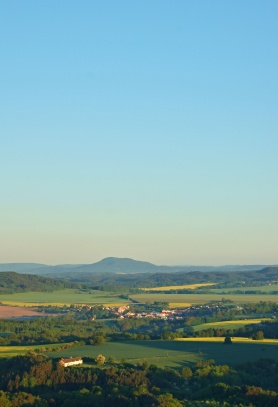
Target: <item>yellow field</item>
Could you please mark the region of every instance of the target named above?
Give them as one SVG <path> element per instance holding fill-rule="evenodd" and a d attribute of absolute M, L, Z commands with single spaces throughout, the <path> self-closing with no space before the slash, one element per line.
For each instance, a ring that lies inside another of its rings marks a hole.
<path fill-rule="evenodd" d="M 278 344 L 278 339 L 272 339 L 254 340 L 243 337 L 232 337 L 232 342 L 236 342 L 240 343 L 244 342 L 245 343 L 261 343 Z M 224 338 L 222 337 L 204 337 L 202 338 L 176 338 L 175 341 L 179 341 L 196 342 L 222 342 L 223 344 Z"/>
<path fill-rule="evenodd" d="M 272 320 L 269 318 L 262 318 L 258 319 L 250 319 L 236 320 L 226 321 L 214 322 L 203 324 L 205 327 L 215 327 L 225 325 L 243 325 L 254 324 L 258 324 L 263 321 L 267 321 Z"/>
<path fill-rule="evenodd" d="M 178 308 L 182 308 L 189 307 L 193 305 L 193 303 L 183 302 L 172 302 L 174 303 L 169 303 L 169 308 L 174 309 Z"/>
<path fill-rule="evenodd" d="M 174 290 L 191 289 L 193 290 L 200 287 L 211 286 L 215 285 L 215 283 L 199 283 L 201 284 L 197 284 L 179 285 L 167 286 L 147 288 L 141 288 L 142 290 L 149 291 L 167 291 Z"/>

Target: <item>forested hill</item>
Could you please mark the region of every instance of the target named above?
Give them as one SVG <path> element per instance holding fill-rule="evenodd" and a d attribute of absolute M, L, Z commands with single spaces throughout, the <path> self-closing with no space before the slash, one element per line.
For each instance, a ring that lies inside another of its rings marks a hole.
<path fill-rule="evenodd" d="M 34 275 L 25 274 L 21 274 L 14 272 L 2 272 L 0 275 L 0 294 L 3 293 L 24 292 L 29 291 L 38 291 L 38 292 L 59 290 L 65 288 L 75 288 L 77 284 L 70 283 L 66 281 L 52 279 L 38 276 Z"/>
<path fill-rule="evenodd" d="M 261 275 L 269 275 L 267 276 L 271 277 L 277 281 L 278 281 L 278 267 L 272 266 L 271 267 L 267 267 L 257 272 L 259 273 L 256 274 Z"/>

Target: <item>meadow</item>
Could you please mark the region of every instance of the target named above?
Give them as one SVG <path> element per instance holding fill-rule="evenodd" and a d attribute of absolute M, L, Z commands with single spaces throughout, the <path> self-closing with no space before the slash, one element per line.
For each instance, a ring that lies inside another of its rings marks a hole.
<path fill-rule="evenodd" d="M 191 365 L 203 360 L 214 359 L 217 364 L 225 364 L 234 365 L 263 358 L 274 359 L 278 361 L 278 340 L 270 340 L 256 341 L 245 338 L 232 338 L 232 345 L 224 345 L 224 337 L 216 338 L 181 338 L 174 340 L 138 341 L 108 342 L 99 346 L 86 345 L 79 347 L 46 353 L 50 358 L 85 357 L 89 357 L 95 359 L 98 354 L 104 355 L 108 359 L 110 355 L 115 358 L 117 363 L 126 362 L 133 364 L 144 362 L 162 367 L 166 367 L 179 368 L 187 365 Z M 26 346 L 0 346 L 0 358 L 9 358 L 18 355 L 22 355 L 30 351 L 38 350 L 47 347 L 56 348 L 60 347 L 60 344 L 50 344 L 46 345 Z"/>
<path fill-rule="evenodd" d="M 146 361 L 150 364 L 155 364 L 161 367 L 167 367 L 179 368 L 187 365 L 191 365 L 202 360 L 214 359 L 217 364 L 225 364 L 234 365 L 263 358 L 269 358 L 278 360 L 278 341 L 272 341 L 268 340 L 260 341 L 254 341 L 244 338 L 236 338 L 231 345 L 224 345 L 224 338 L 196 338 L 193 341 L 191 338 L 186 340 L 156 341 L 142 341 L 108 342 L 100 346 L 91 346 L 89 345 L 63 351 L 50 353 L 48 355 L 54 358 L 75 356 L 95 358 L 99 353 L 103 355 L 108 359 L 111 355 L 119 362 L 123 359 L 129 363 L 135 364 Z"/>
<path fill-rule="evenodd" d="M 61 306 L 65 305 L 69 306 L 72 304 L 79 305 L 77 304 L 98 305 L 96 304 L 112 305 L 116 306 L 128 303 L 130 302 L 113 293 L 95 290 L 89 291 L 81 291 L 74 289 L 65 289 L 51 292 L 28 292 L 8 294 L 0 294 L 0 300 L 3 304 L 17 306 L 25 306 L 54 305 Z"/>
<path fill-rule="evenodd" d="M 266 301 L 274 302 L 278 303 L 278 296 L 267 294 L 244 294 L 229 294 L 225 295 L 221 294 L 193 294 L 169 294 L 145 293 L 132 295 L 131 294 L 130 298 L 135 301 L 141 303 L 166 302 L 168 302 L 171 308 L 182 307 L 193 305 L 200 305 L 214 301 L 222 301 L 222 299 L 229 300 L 233 303 L 240 304 L 252 303 L 256 303 L 262 301 Z"/>

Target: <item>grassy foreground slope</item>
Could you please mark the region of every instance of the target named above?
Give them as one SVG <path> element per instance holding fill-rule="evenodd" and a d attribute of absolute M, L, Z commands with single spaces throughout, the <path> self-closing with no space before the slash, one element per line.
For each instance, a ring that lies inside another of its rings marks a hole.
<path fill-rule="evenodd" d="M 214 359 L 217 364 L 225 364 L 234 365 L 263 358 L 278 359 L 278 341 L 252 341 L 245 338 L 239 338 L 231 345 L 224 345 L 224 338 L 210 338 L 210 340 L 202 338 L 202 340 L 194 340 L 190 339 L 178 341 L 177 340 L 165 341 L 140 341 L 108 342 L 100 346 L 85 346 L 58 352 L 50 353 L 49 357 L 71 357 L 78 356 L 95 358 L 98 354 L 102 354 L 107 358 L 111 356 L 115 357 L 117 361 L 124 359 L 130 363 L 135 363 L 146 361 L 157 365 L 161 367 L 182 367 L 189 364 L 193 364 L 201 360 Z"/>

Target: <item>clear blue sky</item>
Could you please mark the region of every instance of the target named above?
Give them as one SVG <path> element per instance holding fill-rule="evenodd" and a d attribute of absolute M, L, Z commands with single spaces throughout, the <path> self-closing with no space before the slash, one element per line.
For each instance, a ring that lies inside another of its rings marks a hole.
<path fill-rule="evenodd" d="M 277 158 L 278 146 L 278 1 L 222 1 L 150 0 L 130 1 L 29 1 L 11 0 L 0 4 L 0 152 L 1 197 L 0 202 L 0 262 L 91 263 L 107 256 L 129 257 L 161 264 L 278 264 L 278 162 Z"/>

